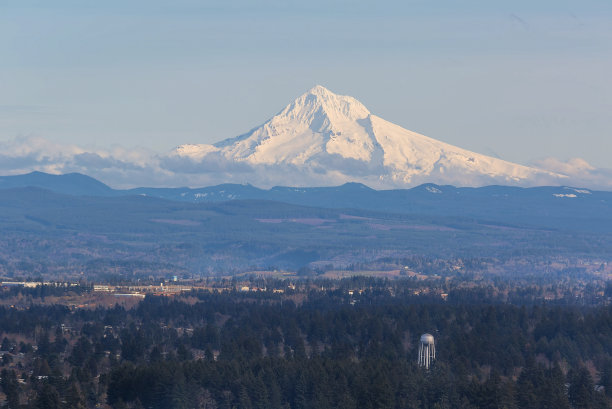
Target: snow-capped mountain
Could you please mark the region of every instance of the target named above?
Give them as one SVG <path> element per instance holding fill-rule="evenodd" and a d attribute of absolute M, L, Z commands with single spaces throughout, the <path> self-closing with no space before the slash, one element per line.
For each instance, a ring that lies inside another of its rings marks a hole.
<path fill-rule="evenodd" d="M 286 185 L 334 185 L 350 181 L 358 181 L 377 188 L 413 186 L 425 182 L 470 186 L 493 184 L 533 185 L 562 182 L 564 176 L 546 171 L 516 164 L 465 150 L 405 129 L 370 113 L 364 105 L 352 97 L 338 95 L 321 86 L 315 86 L 262 125 L 240 136 L 224 140 L 214 145 L 182 145 L 176 148 L 170 156 L 192 159 L 194 165 L 201 164 L 204 170 L 208 168 L 208 162 L 222 163 L 229 175 L 232 165 L 241 164 L 239 180 L 262 186 L 279 184 Z"/>

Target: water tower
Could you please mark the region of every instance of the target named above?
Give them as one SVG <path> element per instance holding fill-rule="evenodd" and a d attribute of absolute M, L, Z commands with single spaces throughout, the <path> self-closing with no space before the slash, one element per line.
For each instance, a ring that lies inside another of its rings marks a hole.
<path fill-rule="evenodd" d="M 427 333 L 421 336 L 420 341 L 418 356 L 418 365 L 428 370 L 430 366 L 435 358 L 435 347 L 434 338 L 431 334 Z"/>

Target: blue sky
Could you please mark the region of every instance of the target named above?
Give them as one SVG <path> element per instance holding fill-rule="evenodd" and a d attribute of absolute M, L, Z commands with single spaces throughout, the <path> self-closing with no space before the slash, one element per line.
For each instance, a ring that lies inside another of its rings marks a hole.
<path fill-rule="evenodd" d="M 608 1 L 377 1 L 172 1 L 0 0 L 0 142 L 31 135 L 53 142 L 105 149 L 113 146 L 144 147 L 163 153 L 181 143 L 211 143 L 243 133 L 266 120 L 297 96 L 318 83 L 335 92 L 355 96 L 374 113 L 404 127 L 458 146 L 523 164 L 549 156 L 564 160 L 579 156 L 595 166 L 609 168 L 612 145 L 612 3 Z"/>

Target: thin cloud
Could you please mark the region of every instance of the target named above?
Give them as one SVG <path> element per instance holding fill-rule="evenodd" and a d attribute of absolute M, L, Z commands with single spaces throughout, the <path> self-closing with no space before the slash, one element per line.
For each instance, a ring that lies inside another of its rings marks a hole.
<path fill-rule="evenodd" d="M 566 161 L 550 157 L 534 161 L 533 165 L 543 169 L 562 174 L 568 177 L 566 184 L 577 187 L 585 187 L 595 189 L 599 189 L 608 190 L 612 189 L 612 169 L 601 168 L 597 168 L 593 166 L 585 160 L 581 158 L 572 158 Z"/>
<path fill-rule="evenodd" d="M 227 158 L 219 152 L 211 152 L 200 158 L 192 158 L 173 154 L 160 157 L 160 166 L 164 169 L 177 173 L 186 173 L 190 174 L 205 173 L 247 173 L 255 171 L 252 166 L 245 162 L 231 160 Z"/>
<path fill-rule="evenodd" d="M 143 166 L 127 161 L 118 159 L 111 156 L 104 157 L 97 153 L 91 152 L 85 152 L 73 156 L 70 164 L 79 168 L 91 170 L 96 170 L 114 168 L 128 170 L 144 170 Z"/>

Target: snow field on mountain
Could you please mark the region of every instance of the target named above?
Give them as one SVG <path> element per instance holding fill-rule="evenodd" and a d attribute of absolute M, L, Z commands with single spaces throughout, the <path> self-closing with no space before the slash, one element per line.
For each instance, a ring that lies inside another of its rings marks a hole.
<path fill-rule="evenodd" d="M 353 181 L 365 183 L 377 188 L 392 187 L 405 187 L 425 182 L 472 186 L 497 183 L 530 185 L 555 182 L 562 179 L 562 175 L 505 161 L 465 150 L 405 129 L 370 113 L 366 107 L 354 98 L 336 94 L 318 85 L 299 97 L 262 125 L 239 137 L 224 140 L 214 145 L 180 145 L 172 154 L 204 162 L 212 155 L 219 155 L 226 161 L 247 164 L 252 167 L 248 181 L 258 186 L 271 183 L 284 184 L 281 177 L 291 173 L 291 184 L 306 186 L 314 184 L 322 185 Z"/>

